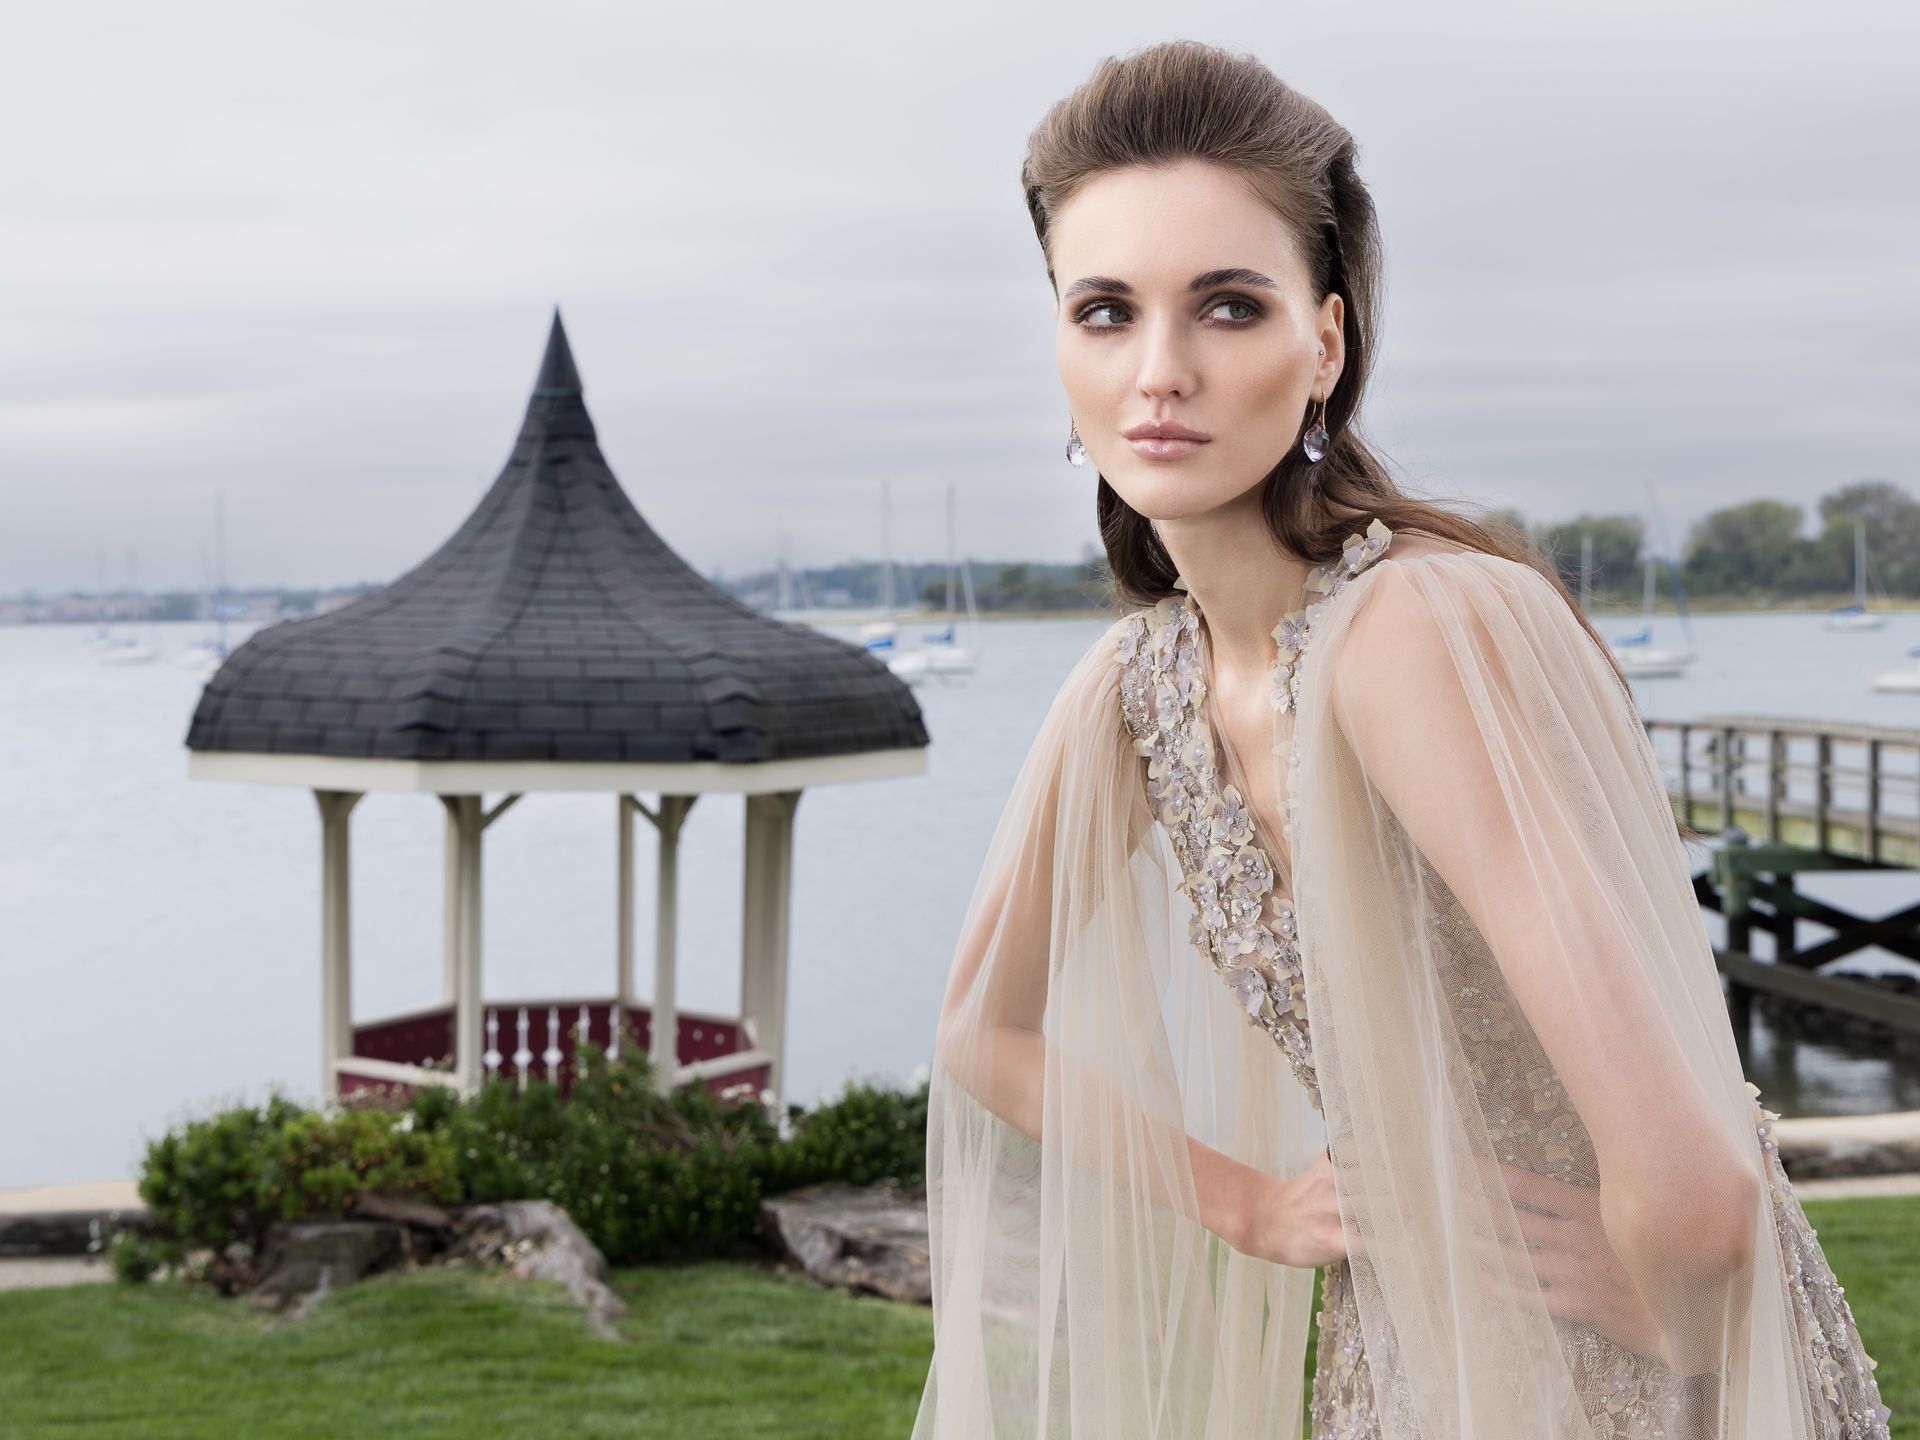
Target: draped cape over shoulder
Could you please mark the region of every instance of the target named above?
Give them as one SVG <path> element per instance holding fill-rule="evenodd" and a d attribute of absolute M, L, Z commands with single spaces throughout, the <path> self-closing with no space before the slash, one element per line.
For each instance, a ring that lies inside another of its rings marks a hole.
<path fill-rule="evenodd" d="M 1322 597 L 1276 624 L 1273 774 L 1284 803 L 1283 848 L 1247 809 L 1247 772 L 1211 726 L 1197 603 L 1183 593 L 1112 624 L 1068 673 L 1017 776 L 968 905 L 942 1011 L 931 1083 L 927 1160 L 936 1342 L 914 1440 L 1050 1437 L 1193 1440 L 1301 1435 L 1311 1274 L 1234 1248 L 1243 1207 L 1329 1150 L 1349 1257 L 1326 1271 L 1310 1433 L 1370 1440 L 1736 1440 L 1886 1436 L 1888 1419 L 1846 1303 L 1779 1165 L 1755 1091 L 1746 1085 L 1664 783 L 1629 694 L 1554 585 L 1528 565 L 1468 550 L 1390 557 L 1379 521 L 1309 583 Z"/>

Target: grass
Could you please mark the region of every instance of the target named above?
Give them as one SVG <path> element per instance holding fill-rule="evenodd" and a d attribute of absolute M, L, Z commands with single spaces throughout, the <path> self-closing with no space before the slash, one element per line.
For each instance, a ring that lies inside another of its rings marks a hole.
<path fill-rule="evenodd" d="M 569 1440 L 901 1436 L 910 1432 L 931 1350 L 931 1314 L 926 1308 L 823 1289 L 800 1275 L 741 1263 L 708 1263 L 617 1270 L 611 1281 L 631 1310 L 617 1325 L 628 1344 L 588 1336 L 578 1309 L 555 1285 L 514 1282 L 481 1272 L 431 1269 L 372 1277 L 325 1299 L 304 1321 L 274 1329 L 248 1306 L 168 1282 L 146 1286 L 86 1285 L 0 1294 L 0 1434 L 8 1440 L 320 1440 L 324 1437 L 568 1436 Z"/>
<path fill-rule="evenodd" d="M 613 1285 L 632 1308 L 618 1325 L 628 1344 L 593 1340 L 558 1287 L 509 1282 L 484 1273 L 434 1270 L 374 1277 L 328 1298 L 304 1321 L 277 1329 L 246 1306 L 175 1285 L 87 1285 L 0 1295 L 0 1440 L 309 1440 L 366 1435 L 408 1440 L 488 1434 L 564 1435 L 573 1440 L 905 1437 L 911 1430 L 932 1349 L 928 1309 L 825 1289 L 790 1271 L 738 1262 L 616 1270 Z M 1920 1440 L 1920 1196 L 1806 1202 L 1862 1330 L 1899 1438 Z"/>

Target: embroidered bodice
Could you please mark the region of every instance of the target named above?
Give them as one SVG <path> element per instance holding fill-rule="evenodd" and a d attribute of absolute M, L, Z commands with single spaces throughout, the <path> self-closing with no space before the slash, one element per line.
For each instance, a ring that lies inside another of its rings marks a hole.
<path fill-rule="evenodd" d="M 1183 875 L 1181 887 L 1193 906 L 1188 937 L 1228 985 L 1249 1020 L 1273 1037 L 1317 1107 L 1320 1103 L 1305 1009 L 1305 985 L 1293 899 L 1284 892 L 1271 854 L 1257 842 L 1257 825 L 1245 796 L 1222 774 L 1223 760 L 1203 704 L 1207 691 L 1198 604 L 1179 577 L 1175 594 L 1129 616 L 1116 643 L 1120 704 L 1137 752 L 1145 758 L 1148 803 L 1173 842 Z M 1290 715 L 1298 701 L 1301 665 L 1316 617 L 1345 584 L 1387 549 L 1393 532 L 1378 518 L 1347 540 L 1340 557 L 1310 570 L 1305 587 L 1307 604 L 1282 616 L 1271 632 L 1275 643 L 1270 698 L 1274 711 Z M 1277 716 L 1273 751 L 1287 767 L 1282 834 L 1292 855 L 1297 749 L 1281 735 Z"/>

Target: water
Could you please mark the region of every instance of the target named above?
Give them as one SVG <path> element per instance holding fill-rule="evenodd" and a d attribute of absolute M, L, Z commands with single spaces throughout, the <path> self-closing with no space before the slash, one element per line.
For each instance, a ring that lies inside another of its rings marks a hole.
<path fill-rule="evenodd" d="M 225 1102 L 263 1099 L 270 1084 L 311 1102 L 319 1083 L 319 815 L 311 793 L 298 787 L 188 781 L 184 735 L 203 680 L 175 659 L 207 626 L 134 626 L 163 650 L 152 665 L 103 666 L 77 626 L 0 627 L 0 1000 L 8 1037 L 0 1049 L 0 1187 L 135 1175 L 146 1139 Z M 810 1105 L 856 1075 L 905 1082 L 924 1072 L 952 948 L 985 848 L 1021 759 L 1063 676 L 1105 626 L 1101 619 L 994 622 L 967 637 L 981 657 L 975 676 L 917 688 L 933 741 L 926 776 L 809 789 L 797 809 L 789 990 L 787 1096 Z M 488 829 L 486 857 L 485 984 L 489 1001 L 612 992 L 615 975 L 615 797 L 534 794 Z M 1899 617 L 1878 634 L 1828 634 L 1816 616 L 1705 616 L 1694 623 L 1702 657 L 1685 679 L 1642 683 L 1643 709 L 1663 719 L 1730 710 L 1904 723 L 1920 719 L 1920 697 L 1874 695 L 1864 677 L 1920 639 L 1920 616 Z M 353 812 L 354 1018 L 360 1022 L 439 1003 L 444 811 L 431 796 L 370 794 Z M 697 802 L 683 832 L 680 1000 L 685 1007 L 738 1012 L 742 801 L 713 795 Z M 1848 1113 L 1920 1106 L 1915 1076 L 1872 1054 L 1794 1042 L 1761 1026 L 1747 1050 L 1751 1076 L 1785 1113 Z M 1914 875 L 1807 876 L 1802 888 L 1851 910 L 1886 911 L 1913 899 Z M 650 988 L 651 841 L 640 823 L 636 931 L 640 993 Z"/>

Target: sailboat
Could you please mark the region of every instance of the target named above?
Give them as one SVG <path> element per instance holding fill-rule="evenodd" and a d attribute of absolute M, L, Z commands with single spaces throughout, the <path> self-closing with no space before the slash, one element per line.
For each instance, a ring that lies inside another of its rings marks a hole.
<path fill-rule="evenodd" d="M 922 635 L 919 648 L 927 670 L 940 675 L 971 674 L 974 668 L 974 655 L 970 649 L 958 643 L 955 631 L 956 581 L 963 587 L 970 631 L 977 629 L 977 615 L 969 565 L 965 567 L 957 565 L 955 557 L 955 486 L 950 481 L 947 488 L 947 570 L 945 586 L 947 615 L 945 629 Z"/>
<path fill-rule="evenodd" d="M 1650 554 L 1644 560 L 1643 623 L 1639 630 L 1611 639 L 1610 647 L 1622 670 L 1630 678 L 1670 678 L 1682 675 L 1695 657 L 1691 650 L 1679 650 L 1657 646 L 1653 642 L 1653 620 L 1655 605 L 1655 567 L 1660 561 Z M 1676 603 L 1680 604 L 1676 579 Z"/>
<path fill-rule="evenodd" d="M 1826 628 L 1834 630 L 1865 630 L 1882 628 L 1886 622 L 1885 613 L 1866 611 L 1867 568 L 1864 518 L 1856 517 L 1854 522 L 1855 534 L 1855 578 L 1856 600 L 1850 605 L 1835 608 L 1829 611 L 1826 618 Z"/>
<path fill-rule="evenodd" d="M 787 559 L 786 533 L 781 531 L 777 533 L 777 555 L 775 571 L 776 589 L 774 608 L 776 614 L 787 614 L 811 610 L 814 603 L 803 570 L 798 571 L 792 568 Z"/>
<path fill-rule="evenodd" d="M 1910 664 L 1903 667 L 1877 672 L 1871 676 L 1870 685 L 1873 690 L 1884 693 L 1920 693 L 1920 664 Z M 1920 657 L 1920 645 L 1909 649 L 1910 656 Z"/>
<path fill-rule="evenodd" d="M 224 545 L 224 486 L 216 490 L 215 563 L 214 583 L 209 598 L 211 612 L 216 624 L 216 636 L 199 639 L 187 647 L 178 659 L 182 666 L 204 673 L 216 671 L 225 661 L 230 653 L 226 637 L 227 608 L 225 600 Z"/>
<path fill-rule="evenodd" d="M 149 663 L 157 659 L 158 651 L 150 641 L 134 634 L 113 634 L 109 624 L 104 635 L 97 641 L 98 649 L 97 659 L 100 663 L 117 665 Z M 144 608 L 140 602 L 136 581 L 135 552 L 130 548 L 128 554 L 128 584 L 129 602 L 138 615 Z"/>
<path fill-rule="evenodd" d="M 890 529 L 890 498 L 887 480 L 881 481 L 883 619 L 863 625 L 861 632 L 861 643 L 866 650 L 888 661 L 893 669 L 898 651 L 898 638 L 895 617 Z"/>

